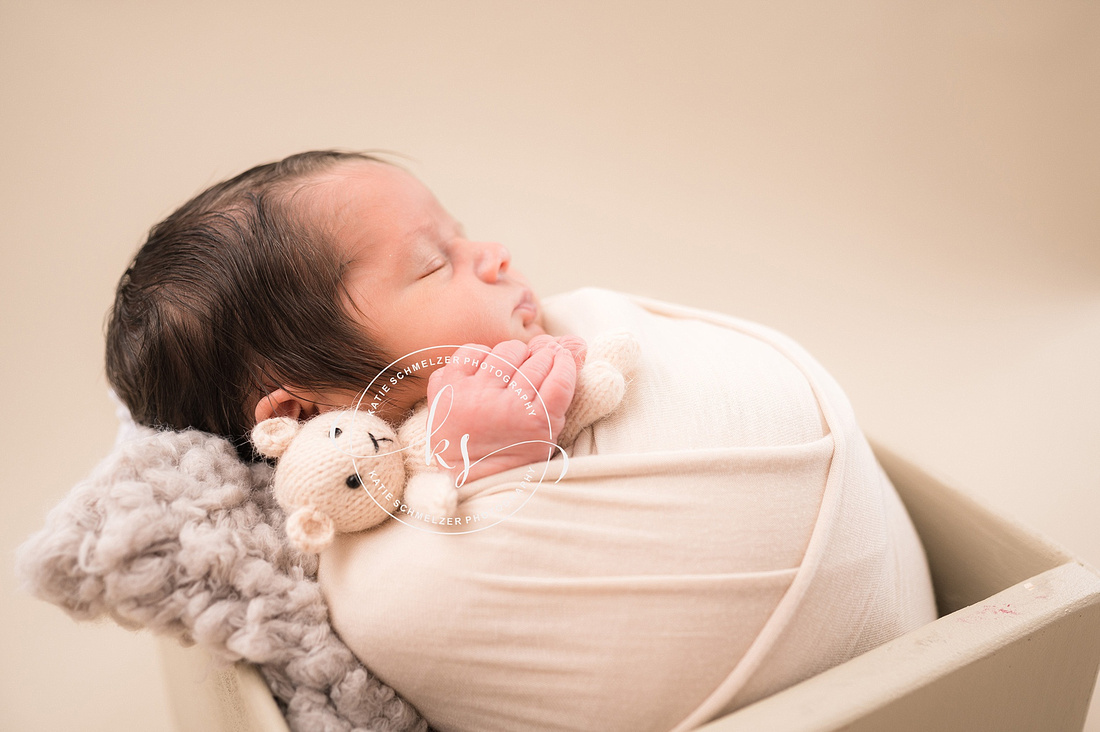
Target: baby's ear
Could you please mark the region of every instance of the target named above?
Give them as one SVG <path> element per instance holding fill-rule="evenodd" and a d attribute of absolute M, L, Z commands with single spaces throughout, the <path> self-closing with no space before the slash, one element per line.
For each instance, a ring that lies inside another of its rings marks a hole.
<path fill-rule="evenodd" d="M 253 428 L 251 435 L 252 442 L 258 452 L 265 457 L 278 458 L 285 452 L 290 443 L 300 430 L 302 425 L 297 421 L 288 417 L 274 417 L 262 421 Z"/>

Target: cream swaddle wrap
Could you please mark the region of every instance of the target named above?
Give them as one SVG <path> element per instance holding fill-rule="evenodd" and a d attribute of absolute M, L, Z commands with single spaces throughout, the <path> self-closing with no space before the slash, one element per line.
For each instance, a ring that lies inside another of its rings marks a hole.
<path fill-rule="evenodd" d="M 417 530 L 393 520 L 364 533 L 341 536 L 321 557 L 319 577 L 336 631 L 369 668 L 411 702 L 438 730 L 686 730 L 812 675 L 934 619 L 935 606 L 923 550 L 899 499 L 859 431 L 846 398 L 828 374 L 796 344 L 774 331 L 735 318 L 597 288 L 585 288 L 545 299 L 546 328 L 552 335 L 577 334 L 588 340 L 607 330 L 629 330 L 640 339 L 641 359 L 620 408 L 576 439 L 564 478 L 555 485 L 549 476 L 518 513 L 484 530 L 458 535 Z M 526 469 L 518 468 L 464 485 L 459 513 L 476 513 L 519 485 Z"/>

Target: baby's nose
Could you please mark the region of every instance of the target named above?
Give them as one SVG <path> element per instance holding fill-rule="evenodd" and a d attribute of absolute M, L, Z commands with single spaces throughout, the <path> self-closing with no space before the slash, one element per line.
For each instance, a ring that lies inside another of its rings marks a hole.
<path fill-rule="evenodd" d="M 487 282 L 492 283 L 496 282 L 500 273 L 506 270 L 510 262 L 510 252 L 504 245 L 493 242 L 487 242 L 476 245 L 481 249 L 476 264 L 478 277 Z"/>

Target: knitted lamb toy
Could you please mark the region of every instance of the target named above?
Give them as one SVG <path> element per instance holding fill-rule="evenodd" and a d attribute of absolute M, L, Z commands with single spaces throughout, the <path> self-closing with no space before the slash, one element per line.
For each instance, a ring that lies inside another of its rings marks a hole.
<path fill-rule="evenodd" d="M 303 552 L 318 553 L 331 542 L 336 532 L 347 533 L 365 530 L 383 521 L 389 514 L 383 503 L 399 502 L 403 495 L 407 478 L 402 447 L 393 428 L 377 415 L 355 410 L 340 410 L 321 414 L 305 423 L 286 417 L 269 418 L 253 428 L 251 438 L 258 452 L 266 457 L 279 458 L 272 482 L 275 499 L 287 514 L 286 530 L 288 538 Z M 446 479 L 441 475 L 418 478 L 417 483 Z M 359 490 L 365 479 L 370 485 L 370 490 Z"/>
<path fill-rule="evenodd" d="M 396 432 L 382 418 L 364 411 L 343 410 L 324 413 L 303 424 L 286 417 L 271 418 L 256 425 L 251 437 L 260 455 L 279 458 L 273 481 L 275 498 L 288 514 L 286 534 L 303 551 L 317 553 L 327 547 L 336 534 L 362 531 L 383 522 L 390 514 L 386 506 L 397 508 L 403 500 L 410 510 L 434 516 L 452 516 L 457 506 L 457 488 L 448 474 L 424 463 L 422 450 L 427 430 L 428 406 L 423 399 Z M 562 448 L 570 446 L 583 429 L 611 413 L 623 400 L 627 378 L 633 373 L 640 353 L 637 339 L 626 331 L 599 335 L 589 348 L 587 359 L 578 374 L 575 392 L 557 442 Z"/>

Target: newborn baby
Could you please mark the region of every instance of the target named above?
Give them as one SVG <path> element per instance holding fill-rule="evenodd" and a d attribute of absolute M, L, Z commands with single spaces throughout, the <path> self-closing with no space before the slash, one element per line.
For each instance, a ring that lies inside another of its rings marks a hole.
<path fill-rule="evenodd" d="M 461 435 L 470 433 L 473 460 L 503 445 L 547 436 L 528 422 L 511 422 L 492 400 L 493 379 L 448 364 L 430 385 L 428 379 L 460 345 L 478 346 L 523 372 L 542 396 L 540 407 L 551 427 L 561 427 L 585 348 L 580 338 L 545 338 L 539 302 L 502 244 L 472 240 L 418 180 L 398 167 L 358 154 L 313 152 L 256 168 L 208 189 L 156 226 L 121 280 L 107 334 L 107 370 L 110 383 L 140 424 L 177 429 L 193 427 L 231 438 L 245 457 L 252 457 L 246 436 L 253 424 L 273 415 L 304 419 L 320 412 L 358 404 L 361 390 L 374 380 L 401 377 L 374 412 L 396 424 L 414 404 L 449 383 L 455 400 L 440 438 L 452 438 L 445 457 L 456 458 Z M 546 449 L 528 444 L 479 463 L 470 478 L 539 459 Z"/>
<path fill-rule="evenodd" d="M 470 463 L 489 455 L 461 488 L 462 531 L 417 530 L 393 521 L 359 534 L 341 535 L 321 556 L 319 578 L 335 629 L 361 660 L 441 730 L 685 730 L 770 694 L 934 619 L 935 607 L 923 551 L 899 499 L 862 436 L 843 392 L 808 354 L 779 334 L 736 318 L 588 287 L 539 302 L 501 244 L 471 240 L 422 183 L 398 167 L 358 155 L 320 151 L 254 169 L 201 194 L 156 227 L 122 280 L 108 332 L 108 376 L 138 422 L 177 429 L 191 426 L 231 437 L 248 457 L 247 432 L 257 420 L 276 415 L 300 418 L 366 401 L 382 416 L 399 422 L 414 404 L 452 386 L 454 402 L 437 438 L 448 439 L 447 463 L 460 466 L 462 437 L 467 434 Z M 586 341 L 607 330 L 626 330 L 639 336 L 642 358 L 620 408 L 577 438 L 561 482 L 543 481 L 518 512 L 500 512 L 530 482 L 530 466 L 547 459 L 546 440 L 568 408 Z M 535 383 L 543 401 L 539 421 L 519 419 L 496 375 L 446 361 L 462 346 L 491 352 Z"/>

